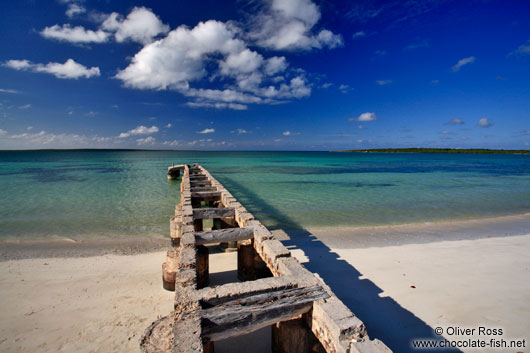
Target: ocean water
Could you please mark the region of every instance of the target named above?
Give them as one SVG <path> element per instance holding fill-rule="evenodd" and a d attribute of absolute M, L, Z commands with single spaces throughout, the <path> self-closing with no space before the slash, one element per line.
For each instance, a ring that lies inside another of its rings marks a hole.
<path fill-rule="evenodd" d="M 169 232 L 169 220 L 179 199 L 180 181 L 167 181 L 167 165 L 197 162 L 206 167 L 249 211 L 271 228 L 290 228 L 381 225 L 486 217 L 530 212 L 530 156 L 514 155 L 428 154 L 370 154 L 315 152 L 221 152 L 82 151 L 78 152 L 0 152 L 0 239 L 25 239 L 53 237 L 79 238 L 93 236 L 116 237 L 165 235 Z"/>

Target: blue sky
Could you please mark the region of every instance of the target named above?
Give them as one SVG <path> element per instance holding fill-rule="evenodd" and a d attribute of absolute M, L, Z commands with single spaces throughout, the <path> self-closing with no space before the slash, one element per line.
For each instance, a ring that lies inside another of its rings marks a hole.
<path fill-rule="evenodd" d="M 80 0 L 21 1 L 1 2 L 0 8 L 0 149 L 69 148 L 133 148 L 231 150 L 320 150 L 381 147 L 530 148 L 530 1 L 341 1 L 295 0 L 204 1 L 102 1 Z"/>

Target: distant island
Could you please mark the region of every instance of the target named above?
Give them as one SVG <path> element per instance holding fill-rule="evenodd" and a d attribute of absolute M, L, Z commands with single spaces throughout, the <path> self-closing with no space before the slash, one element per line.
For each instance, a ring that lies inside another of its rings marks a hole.
<path fill-rule="evenodd" d="M 514 150 L 492 149 L 464 149 L 442 148 L 386 148 L 382 149 L 371 149 L 349 150 L 342 150 L 330 151 L 333 152 L 346 152 L 369 153 L 456 153 L 479 154 L 530 154 L 530 150 Z"/>

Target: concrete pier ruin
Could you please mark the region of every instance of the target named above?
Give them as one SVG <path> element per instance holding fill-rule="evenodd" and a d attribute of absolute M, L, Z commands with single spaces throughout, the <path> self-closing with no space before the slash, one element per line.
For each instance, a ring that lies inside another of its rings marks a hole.
<path fill-rule="evenodd" d="M 214 352 L 216 341 L 249 333 L 270 325 L 272 350 L 276 353 L 315 352 L 343 353 L 366 352 L 391 352 L 380 340 L 369 338 L 365 325 L 337 298 L 326 284 L 303 266 L 280 241 L 276 239 L 266 227 L 257 220 L 204 168 L 196 164 L 191 167 L 187 165 L 168 167 L 168 178 L 173 178 L 182 172 L 181 199 L 170 222 L 171 247 L 162 266 L 163 288 L 175 291 L 174 311 L 153 323 L 147 328 L 140 345 L 143 352 L 149 353 L 158 352 L 187 353 Z M 209 288 L 209 251 L 207 245 L 223 243 L 222 248 L 237 251 L 237 272 L 240 281 Z M 210 220 L 211 229 L 204 229 L 205 220 Z"/>

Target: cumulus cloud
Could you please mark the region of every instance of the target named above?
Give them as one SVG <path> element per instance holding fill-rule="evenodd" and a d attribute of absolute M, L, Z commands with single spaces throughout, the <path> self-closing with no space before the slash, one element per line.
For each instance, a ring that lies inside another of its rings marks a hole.
<path fill-rule="evenodd" d="M 388 85 L 392 83 L 394 81 L 390 80 L 376 80 L 376 83 L 381 86 L 386 85 Z"/>
<path fill-rule="evenodd" d="M 204 65 L 205 55 L 216 53 L 227 54 L 244 50 L 243 42 L 234 38 L 234 33 L 223 23 L 213 20 L 202 22 L 192 29 L 181 26 L 170 32 L 165 38 L 145 46 L 134 56 L 130 65 L 115 76 L 123 81 L 126 87 L 144 89 L 187 89 L 190 81 L 198 80 L 206 75 Z"/>
<path fill-rule="evenodd" d="M 320 19 L 321 15 L 320 11 L 317 5 L 310 0 L 272 0 L 271 2 L 267 2 L 259 14 L 251 19 L 251 29 L 248 36 L 259 45 L 266 48 L 278 50 L 309 50 L 313 48 L 324 48 L 322 47 L 334 48 L 343 45 L 343 41 L 341 36 L 326 29 L 321 29 L 316 35 L 313 29 Z"/>
<path fill-rule="evenodd" d="M 136 140 L 136 141 L 138 145 L 150 145 L 154 144 L 156 140 L 154 137 L 150 136 L 144 138 L 140 138 Z"/>
<path fill-rule="evenodd" d="M 41 32 L 42 36 L 48 39 L 52 39 L 60 41 L 64 41 L 72 43 L 80 43 L 84 44 L 89 43 L 102 43 L 107 41 L 110 35 L 110 34 L 102 30 L 92 31 L 94 30 L 88 30 L 81 26 L 71 27 L 71 25 L 67 24 L 60 26 L 56 24 L 50 27 L 45 27 Z"/>
<path fill-rule="evenodd" d="M 170 128 L 173 126 L 171 125 L 173 124 L 169 123 L 164 127 L 166 128 Z"/>
<path fill-rule="evenodd" d="M 2 135 L 6 135 L 7 133 L 7 131 L 2 129 L 0 129 L 0 137 Z"/>
<path fill-rule="evenodd" d="M 150 9 L 143 7 L 135 7 L 126 18 L 115 12 L 111 13 L 102 24 L 102 29 L 114 33 L 114 36 L 117 42 L 132 41 L 142 43 L 144 44 L 152 42 L 158 35 L 167 33 L 169 30 L 169 26 L 163 23 Z"/>
<path fill-rule="evenodd" d="M 493 125 L 490 121 L 489 118 L 484 117 L 484 118 L 479 119 L 477 125 L 484 128 L 488 128 L 492 126 Z"/>
<path fill-rule="evenodd" d="M 450 120 L 447 124 L 452 125 L 460 125 L 464 124 L 464 123 L 463 119 L 458 118 L 454 118 Z"/>
<path fill-rule="evenodd" d="M 364 122 L 368 122 L 377 120 L 376 114 L 372 112 L 366 112 L 361 114 L 357 117 L 354 117 L 347 119 L 352 122 L 355 121 Z"/>
<path fill-rule="evenodd" d="M 41 31 L 41 35 L 46 38 L 73 43 L 85 44 L 90 43 L 102 43 L 106 42 L 112 37 L 118 42 L 132 41 L 144 44 L 152 42 L 156 37 L 169 31 L 169 26 L 165 25 L 151 10 L 144 7 L 135 7 L 126 18 L 115 12 L 108 15 L 103 15 L 103 19 L 100 28 L 96 30 L 90 30 L 80 26 L 73 27 L 69 24 L 65 24 L 60 26 L 57 24 L 50 27 L 46 27 Z M 74 2 L 69 5 L 69 10 L 72 15 L 78 14 L 80 10 L 85 8 Z"/>
<path fill-rule="evenodd" d="M 160 130 L 157 126 L 147 127 L 142 125 L 126 132 L 120 133 L 119 138 L 126 138 L 132 135 L 148 135 L 156 133 Z"/>
<path fill-rule="evenodd" d="M 198 134 L 205 134 L 214 133 L 215 131 L 215 129 L 213 128 L 207 128 L 200 131 L 197 131 Z"/>
<path fill-rule="evenodd" d="M 45 65 L 43 64 L 35 64 L 27 60 L 8 60 L 2 65 L 17 70 L 25 70 L 35 72 L 51 74 L 60 79 L 77 79 L 82 77 L 89 78 L 97 76 L 100 76 L 100 71 L 98 67 L 93 67 L 89 68 L 78 63 L 72 59 L 68 59 L 65 63 L 61 63 L 51 62 Z"/>
<path fill-rule="evenodd" d="M 241 128 L 236 129 L 235 131 L 231 131 L 231 133 L 237 133 L 238 135 L 247 134 L 250 132 L 246 130 Z"/>
<path fill-rule="evenodd" d="M 470 56 L 459 60 L 452 68 L 452 71 L 455 72 L 459 71 L 463 66 L 470 64 L 474 62 L 476 58 L 474 56 Z"/>
<path fill-rule="evenodd" d="M 266 59 L 260 54 L 247 48 L 245 43 L 237 37 L 236 29 L 222 22 L 212 20 L 205 22 L 201 22 L 191 29 L 181 26 L 170 32 L 166 37 L 147 45 L 134 56 L 130 64 L 115 76 L 127 87 L 139 89 L 176 90 L 194 101 L 186 103 L 192 107 L 228 108 L 239 110 L 247 109 L 247 104 L 257 104 L 274 103 L 279 99 L 301 98 L 310 95 L 311 89 L 304 76 L 299 75 L 284 83 L 274 83 L 272 75 L 285 71 L 288 65 L 284 57 L 273 57 Z M 218 61 L 218 74 L 234 81 L 235 85 L 225 89 L 193 88 L 190 84 L 211 75 L 209 80 L 216 79 L 215 72 L 207 71 L 207 65 Z"/>
<path fill-rule="evenodd" d="M 26 104 L 18 107 L 19 109 L 23 109 L 23 110 L 31 108 L 31 104 Z"/>

